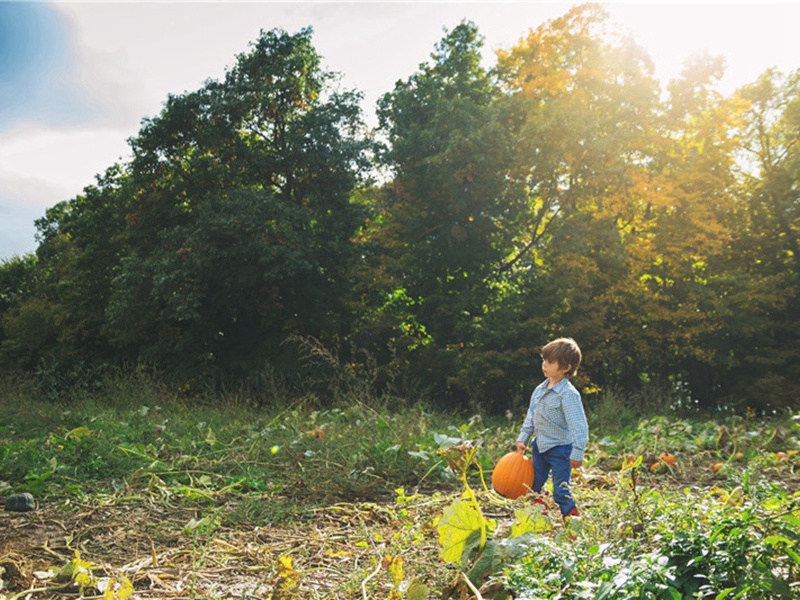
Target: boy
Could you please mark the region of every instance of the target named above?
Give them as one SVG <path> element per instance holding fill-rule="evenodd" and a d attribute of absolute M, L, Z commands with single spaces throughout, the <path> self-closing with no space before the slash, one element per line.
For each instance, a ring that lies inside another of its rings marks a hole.
<path fill-rule="evenodd" d="M 581 361 L 582 355 L 577 343 L 571 338 L 559 338 L 542 347 L 542 369 L 546 379 L 533 392 L 527 414 L 516 443 L 518 452 L 526 451 L 531 437 L 535 435 L 531 448 L 534 471 L 533 492 L 540 493 L 552 470 L 553 477 L 553 496 L 560 509 L 563 518 L 579 515 L 570 491 L 571 469 L 581 467 L 588 439 L 588 427 L 580 394 L 568 379 L 576 373 Z M 533 501 L 544 504 L 540 498 Z"/>

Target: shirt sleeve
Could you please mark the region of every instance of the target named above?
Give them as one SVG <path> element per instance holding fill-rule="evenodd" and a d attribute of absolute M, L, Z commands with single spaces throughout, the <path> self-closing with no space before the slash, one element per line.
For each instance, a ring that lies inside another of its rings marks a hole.
<path fill-rule="evenodd" d="M 570 456 L 571 460 L 582 461 L 588 441 L 588 426 L 580 395 L 577 391 L 572 390 L 564 395 L 562 403 L 565 419 L 569 430 L 572 436 L 572 442 L 573 448 Z"/>
<path fill-rule="evenodd" d="M 534 432 L 534 393 L 531 397 L 528 410 L 522 427 L 517 439 L 517 442 L 522 442 L 528 446 Z"/>

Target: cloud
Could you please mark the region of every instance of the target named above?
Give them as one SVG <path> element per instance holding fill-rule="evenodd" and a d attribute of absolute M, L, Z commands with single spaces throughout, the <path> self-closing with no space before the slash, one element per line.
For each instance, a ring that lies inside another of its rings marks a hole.
<path fill-rule="evenodd" d="M 72 198 L 128 151 L 126 139 L 137 134 L 141 119 L 158 115 L 168 95 L 199 89 L 207 78 L 219 79 L 261 31 L 281 27 L 292 34 L 309 25 L 314 27 L 313 41 L 326 69 L 342 73 L 342 87 L 364 91 L 363 109 L 373 125 L 376 101 L 425 62 L 444 33 L 465 19 L 474 21 L 486 39 L 486 63 L 493 63 L 493 50 L 515 46 L 528 30 L 565 13 L 570 5 L 554 1 L 374 2 L 366 1 L 340 2 L 114 2 L 7 3 L 0 0 L 0 241 L 0 256 L 34 249 L 32 221 L 57 202 Z M 800 39 L 793 31 L 800 17 L 800 3 L 648 2 L 607 2 L 612 19 L 630 30 L 652 55 L 659 77 L 676 77 L 684 60 L 696 51 L 706 49 L 727 59 L 726 92 L 751 81 L 773 63 L 785 71 L 799 67 Z M 10 239 L 30 241 L 9 247 Z"/>
<path fill-rule="evenodd" d="M 43 216 L 49 207 L 80 194 L 85 187 L 94 182 L 92 174 L 101 174 L 115 162 L 126 159 L 128 155 L 127 136 L 124 130 L 66 127 L 54 129 L 43 126 L 27 126 L 0 134 L 0 258 L 28 252 L 35 248 L 34 221 Z"/>
<path fill-rule="evenodd" d="M 68 21 L 57 11 L 45 4 L 32 3 L 0 2 L 0 111 L 0 131 L 9 129 L 17 123 L 28 119 L 53 125 L 79 123 L 91 118 L 97 107 L 93 100 L 74 84 L 75 64 Z"/>

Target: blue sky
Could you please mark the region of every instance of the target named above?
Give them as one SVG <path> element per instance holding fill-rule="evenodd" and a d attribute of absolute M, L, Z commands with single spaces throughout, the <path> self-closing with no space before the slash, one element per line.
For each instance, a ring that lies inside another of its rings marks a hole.
<path fill-rule="evenodd" d="M 465 18 L 475 21 L 486 40 L 487 63 L 496 49 L 513 46 L 528 30 L 564 13 L 571 3 L 532 1 L 502 2 L 201 2 L 0 2 L 0 260 L 35 250 L 34 223 L 52 205 L 75 196 L 109 166 L 127 158 L 127 138 L 136 135 L 142 118 L 157 114 L 168 94 L 198 89 L 206 78 L 219 78 L 261 30 L 282 27 L 291 33 L 309 24 L 315 28 L 314 40 L 327 68 L 342 73 L 344 86 L 364 91 L 366 114 L 372 114 L 378 97 L 391 89 L 396 80 L 406 78 L 426 59 L 444 32 Z M 612 2 L 606 5 L 614 22 L 634 36 L 649 52 L 663 81 L 678 75 L 682 62 L 693 53 L 706 51 L 726 58 L 728 68 L 720 90 L 726 93 L 753 80 L 770 66 L 786 71 L 800 68 L 800 39 L 795 30 L 800 20 L 800 2 L 767 3 L 727 2 Z"/>

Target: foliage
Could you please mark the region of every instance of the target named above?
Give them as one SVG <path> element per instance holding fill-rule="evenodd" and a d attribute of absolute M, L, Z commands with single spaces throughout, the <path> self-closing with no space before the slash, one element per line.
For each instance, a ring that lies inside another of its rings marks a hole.
<path fill-rule="evenodd" d="M 310 28 L 293 35 L 277 30 L 262 32 L 249 51 L 239 56 L 222 81 L 208 80 L 200 90 L 169 98 L 158 116 L 144 120 L 140 133 L 130 141 L 134 159 L 111 170 L 76 198 L 53 207 L 37 224 L 40 238 L 34 294 L 3 307 L 7 358 L 30 370 L 48 360 L 65 372 L 112 358 L 155 364 L 171 380 L 220 384 L 240 382 L 268 362 L 290 371 L 297 363 L 281 345 L 289 334 L 312 335 L 339 331 L 347 315 L 345 304 L 355 251 L 350 239 L 362 221 L 361 209 L 349 199 L 365 165 L 358 95 L 336 88 L 333 74 L 323 71 L 312 43 Z M 4 299 L 17 288 L 12 280 L 2 282 Z"/>
<path fill-rule="evenodd" d="M 680 397 L 683 408 L 766 413 L 793 408 L 798 388 L 798 215 L 800 73 L 770 70 L 731 95 L 717 89 L 726 65 L 718 56 L 691 56 L 678 77 L 660 86 L 650 57 L 595 4 L 581 4 L 538 26 L 487 62 L 479 28 L 465 20 L 446 32 L 428 59 L 379 99 L 377 130 L 369 132 L 362 121 L 359 93 L 342 89 L 336 75 L 324 70 L 310 30 L 261 32 L 219 80 L 208 80 L 197 90 L 167 97 L 160 114 L 146 118 L 131 142 L 132 160 L 110 166 L 75 198 L 53 205 L 37 223 L 37 252 L 0 263 L 0 367 L 38 377 L 41 393 L 54 398 L 96 386 L 114 366 L 142 363 L 188 391 L 253 389 L 257 381 L 280 377 L 291 391 L 302 394 L 309 368 L 303 341 L 311 339 L 358 372 L 371 392 L 435 399 L 438 408 L 468 405 L 498 414 L 525 404 L 543 343 L 563 334 L 578 339 L 586 357 L 575 382 L 589 394 L 622 389 L 644 403 L 650 386 Z M 376 186 L 368 174 L 385 176 Z"/>
<path fill-rule="evenodd" d="M 792 507 L 792 500 L 786 492 L 773 495 L 762 502 L 746 497 L 739 487 L 730 493 L 718 488 L 701 499 L 687 488 L 683 493 L 643 493 L 639 499 L 639 509 L 648 514 L 643 527 L 636 533 L 602 539 L 597 529 L 582 536 L 579 542 L 571 545 L 568 553 L 547 539 L 539 540 L 529 554 L 510 569 L 505 579 L 511 587 L 521 591 L 519 598 L 714 598 L 735 597 L 758 598 L 792 598 L 800 576 L 798 556 L 792 548 L 800 538 L 798 515 Z"/>
<path fill-rule="evenodd" d="M 702 597 L 793 598 L 800 578 L 796 548 L 800 535 L 796 482 L 800 445 L 800 416 L 788 415 L 770 419 L 729 417 L 712 420 L 641 413 L 633 427 L 621 427 L 608 420 L 594 428 L 583 471 L 575 474 L 573 491 L 583 516 L 564 525 L 556 508 L 543 514 L 527 500 L 507 501 L 486 489 L 484 476 L 514 441 L 522 415 L 499 419 L 431 412 L 420 405 L 400 405 L 385 398 L 355 397 L 345 388 L 335 406 L 318 406 L 314 397 L 286 397 L 282 388 L 270 402 L 244 396 L 189 401 L 139 371 L 109 379 L 96 392 L 84 391 L 62 404 L 46 401 L 16 381 L 0 381 L 0 478 L 4 489 L 30 491 L 65 524 L 72 514 L 105 514 L 114 507 L 132 516 L 150 506 L 161 515 L 174 511 L 178 523 L 149 523 L 154 529 L 175 525 L 167 544 L 183 556 L 192 555 L 202 573 L 202 556 L 215 548 L 259 570 L 269 565 L 267 584 L 297 598 L 314 597 L 321 563 L 359 565 L 332 595 L 344 598 L 382 597 L 419 598 L 438 590 L 471 596 L 470 584 L 486 598 L 625 598 Z M 103 544 L 81 544 L 87 549 L 71 573 L 83 573 L 84 592 L 125 594 L 124 581 L 95 559 Z M 298 535 L 267 559 L 263 546 L 278 528 L 296 523 Z M 357 525 L 345 535 L 326 536 L 325 528 L 352 515 Z M 49 588 L 76 588 L 80 582 L 55 580 L 61 564 L 42 579 Z M 659 454 L 674 454 L 675 464 L 651 471 L 650 462 Z M 295 544 L 298 537 L 316 546 L 309 557 Z M 332 556 L 332 538 L 345 540 L 349 547 Z M 99 527 L 73 530 L 84 542 Z M 231 531 L 241 532 L 242 546 L 232 544 Z M 719 461 L 726 466 L 716 473 L 710 467 Z"/>

